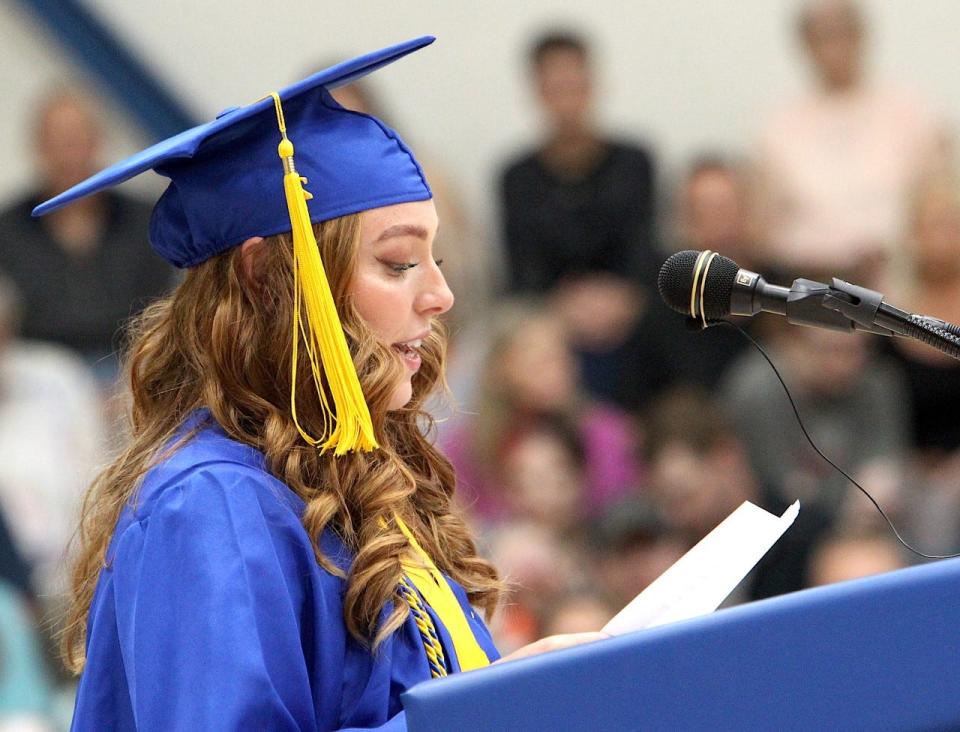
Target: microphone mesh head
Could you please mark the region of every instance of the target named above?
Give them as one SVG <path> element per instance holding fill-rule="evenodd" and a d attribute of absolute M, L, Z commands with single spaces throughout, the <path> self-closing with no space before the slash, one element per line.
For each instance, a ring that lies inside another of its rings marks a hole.
<path fill-rule="evenodd" d="M 685 315 L 690 315 L 690 299 L 694 266 L 699 252 L 691 250 L 684 250 L 671 255 L 661 267 L 658 277 L 658 287 L 661 297 L 670 308 Z"/>
<path fill-rule="evenodd" d="M 672 309 L 688 316 L 693 315 L 690 308 L 695 264 L 700 252 L 689 250 L 674 253 L 661 267 L 658 277 L 658 289 L 663 300 Z M 730 313 L 730 300 L 738 267 L 735 262 L 718 254 L 711 260 L 703 292 L 703 306 L 707 320 L 713 320 L 721 318 Z M 700 299 L 699 291 L 695 294 L 698 303 Z M 699 310 L 696 315 L 700 317 Z"/>

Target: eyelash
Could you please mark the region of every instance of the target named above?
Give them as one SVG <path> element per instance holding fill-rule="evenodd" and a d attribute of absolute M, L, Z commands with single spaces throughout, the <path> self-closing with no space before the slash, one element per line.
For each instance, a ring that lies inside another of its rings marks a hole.
<path fill-rule="evenodd" d="M 388 266 L 395 272 L 395 276 L 401 276 L 411 269 L 417 266 L 420 263 L 412 262 L 408 262 L 404 263 L 388 263 Z M 444 259 L 434 260 L 437 267 L 442 266 Z"/>

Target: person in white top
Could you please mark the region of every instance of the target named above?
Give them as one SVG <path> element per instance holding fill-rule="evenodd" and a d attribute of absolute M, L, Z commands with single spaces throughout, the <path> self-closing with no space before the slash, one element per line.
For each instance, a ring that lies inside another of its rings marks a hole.
<path fill-rule="evenodd" d="M 14 542 L 31 569 L 31 579 L 43 605 L 49 608 L 66 588 L 65 553 L 74 528 L 80 495 L 104 455 L 105 434 L 100 393 L 92 372 L 78 355 L 58 344 L 20 339 L 18 332 L 20 304 L 14 284 L 0 274 L 0 508 L 7 518 Z"/>
<path fill-rule="evenodd" d="M 766 259 L 793 276 L 823 271 L 865 278 L 865 283 L 880 287 L 899 265 L 897 243 L 901 240 L 910 190 L 919 178 L 948 163 L 950 143 L 945 123 L 921 97 L 908 89 L 872 82 L 865 71 L 865 21 L 857 6 L 847 0 L 817 0 L 804 4 L 798 18 L 797 33 L 817 83 L 809 92 L 774 111 L 765 124 L 759 139 L 757 188 Z"/>

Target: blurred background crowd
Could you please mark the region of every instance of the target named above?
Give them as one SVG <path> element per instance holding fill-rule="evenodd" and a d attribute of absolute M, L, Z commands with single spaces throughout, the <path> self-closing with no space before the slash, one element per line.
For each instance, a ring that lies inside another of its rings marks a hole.
<path fill-rule="evenodd" d="M 746 499 L 777 513 L 798 498 L 803 508 L 795 525 L 728 600 L 733 604 L 904 566 L 910 562 L 866 498 L 813 452 L 794 419 L 781 385 L 761 355 L 732 327 L 692 330 L 658 299 L 655 275 L 666 256 L 679 249 L 716 250 L 777 284 L 838 277 L 885 292 L 889 303 L 960 323 L 960 180 L 954 163 L 954 122 L 908 83 L 888 83 L 870 68 L 871 18 L 862 6 L 842 0 L 799 2 L 781 43 L 794 42 L 808 73 L 806 89 L 789 99 L 772 99 L 747 155 L 720 147 L 702 150 L 671 171 L 658 163 L 656 140 L 607 131 L 596 112 L 602 90 L 594 58 L 603 41 L 573 25 L 546 25 L 528 40 L 522 69 L 540 125 L 528 147 L 501 161 L 497 177 L 479 182 L 496 193 L 498 206 L 481 222 L 459 194 L 470 171 L 422 151 L 442 222 L 437 248 L 458 303 L 450 315 L 449 398 L 437 404 L 436 437 L 458 471 L 457 499 L 477 529 L 482 545 L 514 588 L 493 626 L 502 653 L 549 634 L 596 629 Z M 6 201 L 0 213 L 0 694 L 0 722 L 55 729 L 69 713 L 69 685 L 50 652 L 73 517 L 86 482 L 122 437 L 122 389 L 117 380 L 123 321 L 176 282 L 176 275 L 151 253 L 145 237 L 151 204 L 121 191 L 91 197 L 37 221 L 28 214 L 35 204 L 85 178 L 112 158 L 102 147 L 103 118 L 89 90 L 73 82 L 46 91 L 32 111 L 34 185 Z M 908 539 L 932 553 L 960 547 L 960 365 L 919 344 L 790 326 L 780 318 L 762 316 L 737 323 L 764 344 L 793 393 L 809 433 L 823 451 L 871 491 Z M 335 92 L 342 105 L 392 120 L 372 81 Z"/>

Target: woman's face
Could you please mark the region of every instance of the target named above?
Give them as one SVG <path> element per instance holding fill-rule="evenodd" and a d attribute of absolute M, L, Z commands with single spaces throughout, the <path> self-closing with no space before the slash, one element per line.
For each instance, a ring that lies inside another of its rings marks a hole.
<path fill-rule="evenodd" d="M 356 270 L 348 289 L 359 314 L 376 335 L 398 353 L 406 367 L 406 375 L 397 387 L 389 403 L 389 410 L 402 408 L 412 398 L 412 379 L 420 366 L 419 345 L 431 330 L 431 319 L 449 310 L 454 298 L 434 257 L 433 244 L 439 223 L 433 202 L 429 200 L 398 204 L 366 211 L 361 214 L 361 231 Z"/>
<path fill-rule="evenodd" d="M 570 402 L 576 391 L 576 365 L 561 324 L 556 318 L 533 316 L 511 335 L 511 342 L 499 363 L 500 382 L 519 407 L 537 412 L 553 412 L 561 409 Z"/>
<path fill-rule="evenodd" d="M 957 204 L 956 194 L 953 189 L 945 189 L 927 191 L 916 207 L 913 225 L 913 254 L 915 266 L 925 278 L 938 279 L 954 275 L 957 271 L 957 256 L 960 251 L 960 208 Z"/>

